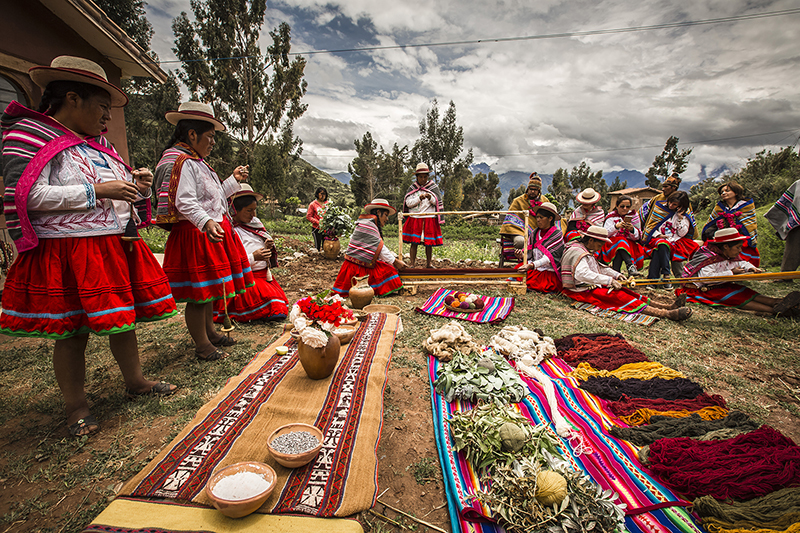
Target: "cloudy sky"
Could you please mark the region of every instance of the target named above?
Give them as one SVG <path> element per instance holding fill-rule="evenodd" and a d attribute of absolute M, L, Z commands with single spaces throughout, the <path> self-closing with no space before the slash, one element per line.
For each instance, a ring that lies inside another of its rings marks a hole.
<path fill-rule="evenodd" d="M 797 0 L 698 0 L 694 1 L 634 0 L 456 0 L 334 1 L 297 0 L 287 3 L 269 1 L 262 50 L 266 50 L 268 32 L 284 20 L 292 26 L 293 53 L 383 46 L 380 50 L 307 54 L 308 109 L 294 129 L 304 142 L 303 158 L 329 173 L 344 171 L 355 154 L 352 142 L 369 130 L 378 143 L 389 151 L 394 143 L 411 146 L 418 137 L 418 125 L 436 98 L 442 114 L 451 100 L 456 104 L 458 124 L 464 128 L 465 148 L 473 148 L 476 163 L 485 162 L 499 173 L 511 170 L 552 174 L 559 167 L 570 168 L 586 160 L 593 170 L 635 169 L 645 172 L 670 135 L 679 136 L 680 146 L 694 149 L 684 180 L 690 182 L 723 165 L 737 169 L 759 151 L 795 144 L 800 132 L 800 10 Z M 152 44 L 167 69 L 175 69 L 171 20 L 183 10 L 191 14 L 188 0 L 148 0 L 147 13 L 155 31 Z M 788 11 L 776 16 L 759 16 Z"/>

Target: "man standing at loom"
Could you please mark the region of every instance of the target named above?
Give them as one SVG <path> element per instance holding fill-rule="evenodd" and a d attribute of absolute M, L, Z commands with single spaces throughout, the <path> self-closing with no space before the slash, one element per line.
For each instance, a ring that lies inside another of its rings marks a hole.
<path fill-rule="evenodd" d="M 403 287 L 397 271 L 405 269 L 407 265 L 396 255 L 383 245 L 382 229 L 388 221 L 389 217 L 396 214 L 396 210 L 384 199 L 377 198 L 363 208 L 365 213 L 359 217 L 345 253 L 345 260 L 340 269 L 333 287 L 334 292 L 343 297 L 348 297 L 353 277 L 369 276 L 368 282 L 377 296 L 385 296 Z"/>
<path fill-rule="evenodd" d="M 507 213 L 500 230 L 501 244 L 503 251 L 503 257 L 512 261 L 515 257 L 515 250 L 522 250 L 524 246 L 524 237 L 525 219 L 517 213 Z M 536 227 L 536 222 L 534 218 L 536 210 L 543 203 L 541 196 L 542 182 L 537 173 L 533 172 L 529 177 L 528 187 L 525 193 L 515 198 L 509 207 L 509 211 L 526 211 L 528 222 L 529 231 L 533 231 Z"/>
<path fill-rule="evenodd" d="M 418 245 L 422 243 L 425 247 L 426 257 L 426 268 L 432 268 L 432 246 L 442 246 L 443 240 L 440 225 L 443 220 L 442 215 L 431 215 L 409 217 L 404 221 L 402 237 L 403 242 L 410 244 L 410 267 L 415 266 Z M 403 213 L 417 214 L 422 213 L 435 213 L 443 210 L 443 196 L 437 184 L 430 180 L 430 171 L 425 163 L 418 163 L 415 171 L 416 181 L 411 184 L 404 198 Z"/>

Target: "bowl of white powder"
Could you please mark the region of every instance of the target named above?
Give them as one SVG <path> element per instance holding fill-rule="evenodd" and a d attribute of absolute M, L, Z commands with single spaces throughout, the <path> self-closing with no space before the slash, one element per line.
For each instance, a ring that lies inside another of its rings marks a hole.
<path fill-rule="evenodd" d="M 214 507 L 228 517 L 237 518 L 249 515 L 263 505 L 275 487 L 277 477 L 273 468 L 266 464 L 257 462 L 241 462 L 222 468 L 213 474 L 206 486 L 206 494 L 211 501 Z"/>

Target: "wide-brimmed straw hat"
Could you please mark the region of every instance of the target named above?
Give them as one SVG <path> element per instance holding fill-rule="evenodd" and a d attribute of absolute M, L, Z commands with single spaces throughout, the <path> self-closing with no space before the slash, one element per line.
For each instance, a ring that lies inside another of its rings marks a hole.
<path fill-rule="evenodd" d="M 543 210 L 555 216 L 555 220 L 559 220 L 561 218 L 555 205 L 549 202 L 545 202 L 535 208 L 533 213 L 538 214 L 539 210 Z"/>
<path fill-rule="evenodd" d="M 250 185 L 245 183 L 240 183 L 241 189 L 231 194 L 228 198 L 232 201 L 238 197 L 247 196 L 254 196 L 256 200 L 263 200 L 264 196 L 254 191 Z"/>
<path fill-rule="evenodd" d="M 396 214 L 397 210 L 389 204 L 387 200 L 380 198 L 376 198 L 371 202 L 364 207 L 364 211 L 367 213 L 371 213 L 375 209 L 389 209 L 389 216 Z"/>
<path fill-rule="evenodd" d="M 52 60 L 50 66 L 37 66 L 29 69 L 29 75 L 36 85 L 44 89 L 52 81 L 74 81 L 84 83 L 105 89 L 110 94 L 112 107 L 124 107 L 129 101 L 125 93 L 118 87 L 108 82 L 107 76 L 103 68 L 95 62 L 84 58 L 72 56 L 59 56 Z"/>
<path fill-rule="evenodd" d="M 579 231 L 580 234 L 588 237 L 610 243 L 611 241 L 608 237 L 608 231 L 603 227 L 593 225 L 588 228 L 584 231 Z"/>
<path fill-rule="evenodd" d="M 181 103 L 177 111 L 170 111 L 165 114 L 165 118 L 170 124 L 177 125 L 180 120 L 196 120 L 208 122 L 214 125 L 216 131 L 226 131 L 225 125 L 214 117 L 213 108 L 209 105 L 201 102 L 193 101 Z"/>
<path fill-rule="evenodd" d="M 420 173 L 429 174 L 431 173 L 428 167 L 425 163 L 418 163 L 415 170 L 415 175 Z"/>
<path fill-rule="evenodd" d="M 740 234 L 736 228 L 724 228 L 716 231 L 713 239 L 709 240 L 709 242 L 717 244 L 733 244 L 742 241 L 746 241 L 747 237 Z"/>
<path fill-rule="evenodd" d="M 601 197 L 600 193 L 596 191 L 592 188 L 586 188 L 580 193 L 576 196 L 576 201 L 581 204 L 587 205 L 597 203 Z"/>

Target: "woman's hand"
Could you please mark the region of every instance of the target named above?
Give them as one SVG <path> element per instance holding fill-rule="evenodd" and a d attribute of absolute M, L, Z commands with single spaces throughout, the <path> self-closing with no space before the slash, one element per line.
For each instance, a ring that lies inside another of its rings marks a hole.
<path fill-rule="evenodd" d="M 515 249 L 514 252 L 515 257 L 519 260 L 521 261 L 523 257 L 523 250 L 519 249 Z"/>
<path fill-rule="evenodd" d="M 134 180 L 135 185 L 137 186 L 141 195 L 145 195 L 151 187 L 153 183 L 153 175 L 149 169 L 142 167 L 143 168 L 136 169 L 132 171 L 132 175 Z"/>
<path fill-rule="evenodd" d="M 611 289 L 616 290 L 618 290 L 622 288 L 622 286 L 621 284 L 618 280 L 614 279 L 613 279 L 610 284 Z"/>
<path fill-rule="evenodd" d="M 244 166 L 239 166 L 234 169 L 233 175 L 236 180 L 240 182 L 245 181 L 249 176 L 249 165 Z"/>
<path fill-rule="evenodd" d="M 272 254 L 270 249 L 265 247 L 255 250 L 253 253 L 253 258 L 257 261 L 269 261 Z"/>
<path fill-rule="evenodd" d="M 401 271 L 406 269 L 407 268 L 407 264 L 399 258 L 396 258 L 393 264 L 396 270 Z"/>
<path fill-rule="evenodd" d="M 205 225 L 203 229 L 207 236 L 209 240 L 213 243 L 217 243 L 222 241 L 225 234 L 224 230 L 221 225 L 212 219 L 210 219 Z"/>
<path fill-rule="evenodd" d="M 131 203 L 136 201 L 139 191 L 138 186 L 128 181 L 120 180 L 108 181 L 110 182 L 99 183 L 94 185 L 95 193 L 98 199 L 105 198 L 116 200 L 122 200 Z"/>

